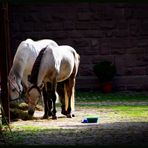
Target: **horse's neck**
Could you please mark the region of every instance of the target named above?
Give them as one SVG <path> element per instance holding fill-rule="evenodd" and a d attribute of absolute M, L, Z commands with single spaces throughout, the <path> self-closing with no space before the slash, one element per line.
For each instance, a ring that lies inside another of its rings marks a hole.
<path fill-rule="evenodd" d="M 21 76 L 17 69 L 16 69 L 14 65 L 11 67 L 10 73 L 9 71 L 9 79 L 14 79 L 18 82 L 21 81 Z"/>
<path fill-rule="evenodd" d="M 11 70 L 11 75 L 15 75 L 16 79 L 19 84 L 21 84 L 21 80 L 23 82 L 26 87 L 27 87 L 28 83 L 28 76 L 31 72 L 32 66 L 39 52 L 39 50 L 35 48 L 34 47 L 31 43 L 29 44 L 25 42 L 22 42 L 19 46 L 16 53 L 14 58 L 13 63 Z"/>
<path fill-rule="evenodd" d="M 24 69 L 24 65 L 25 63 L 19 61 L 15 61 L 15 62 L 12 67 L 13 71 L 13 72 L 16 77 L 21 79 L 23 75 Z"/>
<path fill-rule="evenodd" d="M 12 67 L 9 73 L 8 79 L 9 79 L 8 83 L 9 82 L 13 83 L 14 86 L 15 84 L 18 85 L 18 86 L 22 92 L 22 88 L 21 79 L 18 75 L 14 70 L 13 67 Z"/>

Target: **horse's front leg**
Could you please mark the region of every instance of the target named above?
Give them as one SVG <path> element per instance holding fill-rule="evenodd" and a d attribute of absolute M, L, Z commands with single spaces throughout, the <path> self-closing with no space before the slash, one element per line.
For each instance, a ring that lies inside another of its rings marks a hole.
<path fill-rule="evenodd" d="M 44 86 L 43 90 L 43 94 L 44 108 L 44 112 L 43 119 L 47 119 L 49 114 L 48 112 L 50 111 L 51 113 L 51 110 L 49 110 L 48 100 L 49 102 L 48 97 L 48 96 L 46 88 Z M 49 99 L 50 99 L 50 98 L 49 97 Z M 52 103 L 52 102 L 51 101 L 51 103 Z"/>
<path fill-rule="evenodd" d="M 52 119 L 57 119 L 56 112 L 56 86 L 58 85 L 54 84 L 52 87 L 51 93 L 52 97 L 53 108 L 52 113 Z"/>
<path fill-rule="evenodd" d="M 47 103 L 48 111 L 48 116 L 52 116 L 52 110 L 51 112 L 52 108 L 52 99 L 50 95 L 51 89 L 51 84 L 49 83 L 47 83 L 47 95 L 48 99 Z"/>
<path fill-rule="evenodd" d="M 53 106 L 52 115 L 52 119 L 57 119 L 56 112 L 56 96 L 55 92 L 52 92 L 52 100 Z"/>
<path fill-rule="evenodd" d="M 49 92 L 52 91 L 50 89 L 50 85 L 47 83 L 43 88 L 43 94 L 44 108 L 44 114 L 43 119 L 47 119 L 49 117 L 47 116 L 52 116 L 52 111 L 51 113 L 52 106 L 52 102 L 51 97 Z"/>

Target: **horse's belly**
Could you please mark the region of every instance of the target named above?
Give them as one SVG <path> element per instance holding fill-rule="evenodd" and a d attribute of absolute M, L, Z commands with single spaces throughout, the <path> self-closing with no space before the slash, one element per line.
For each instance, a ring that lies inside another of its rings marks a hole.
<path fill-rule="evenodd" d="M 54 78 L 55 80 L 56 78 L 57 82 L 61 82 L 69 78 L 72 73 L 72 69 L 67 70 L 65 69 L 61 70 L 59 73 L 55 74 L 55 70 L 53 73 L 53 71 L 49 71 L 47 75 L 45 76 L 44 81 L 47 82 L 53 82 Z"/>

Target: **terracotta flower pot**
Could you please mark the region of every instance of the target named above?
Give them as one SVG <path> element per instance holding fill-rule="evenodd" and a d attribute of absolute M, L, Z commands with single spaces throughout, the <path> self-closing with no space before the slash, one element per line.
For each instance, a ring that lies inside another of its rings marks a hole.
<path fill-rule="evenodd" d="M 102 90 L 104 93 L 108 93 L 112 92 L 112 82 L 106 82 L 102 84 Z"/>

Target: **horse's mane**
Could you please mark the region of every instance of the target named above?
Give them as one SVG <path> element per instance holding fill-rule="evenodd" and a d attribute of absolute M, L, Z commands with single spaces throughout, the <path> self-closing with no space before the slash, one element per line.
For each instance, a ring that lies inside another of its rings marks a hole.
<path fill-rule="evenodd" d="M 42 57 L 46 48 L 46 47 L 42 49 L 36 59 L 33 66 L 31 73 L 31 75 L 29 75 L 28 79 L 30 83 L 36 84 L 37 82 L 38 74 L 41 62 Z"/>

